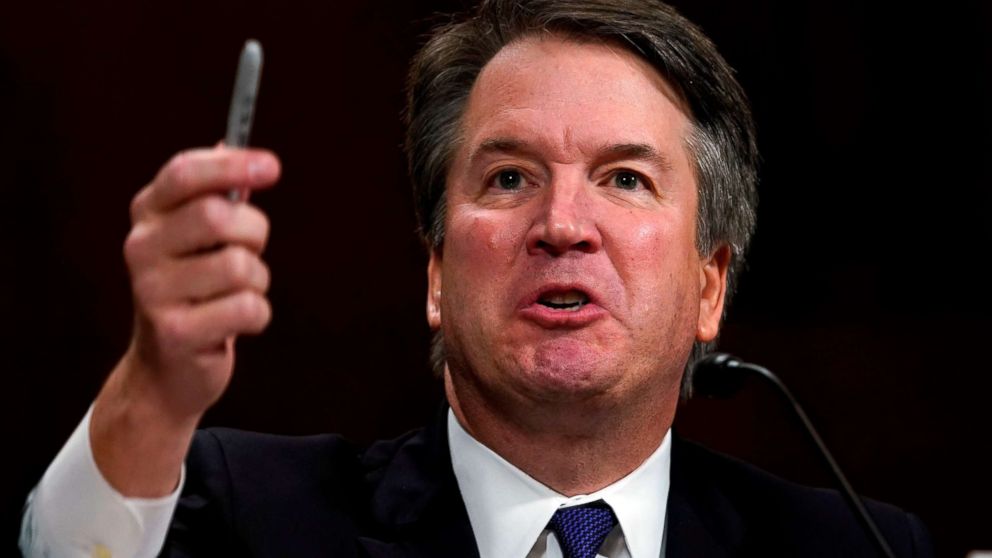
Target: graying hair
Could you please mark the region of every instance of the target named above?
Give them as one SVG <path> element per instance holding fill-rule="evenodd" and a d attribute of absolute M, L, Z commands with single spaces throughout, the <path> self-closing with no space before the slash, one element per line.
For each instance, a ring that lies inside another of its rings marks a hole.
<path fill-rule="evenodd" d="M 705 34 L 670 6 L 654 0 L 483 0 L 477 9 L 437 29 L 415 57 L 408 76 L 406 149 L 420 233 L 429 250 L 441 250 L 444 239 L 446 177 L 459 139 L 461 119 L 470 92 L 482 68 L 505 46 L 528 35 L 557 33 L 578 41 L 597 41 L 620 45 L 648 62 L 678 90 L 689 109 L 692 128 L 685 141 L 698 181 L 697 250 L 708 255 L 725 244 L 732 252 L 725 306 L 729 304 L 755 223 L 758 155 L 753 121 L 746 97 L 728 65 Z M 696 342 L 693 347 L 682 382 L 683 397 L 690 395 L 692 365 L 710 349 L 710 344 Z M 442 333 L 435 332 L 430 358 L 436 372 L 443 373 L 445 358 Z"/>

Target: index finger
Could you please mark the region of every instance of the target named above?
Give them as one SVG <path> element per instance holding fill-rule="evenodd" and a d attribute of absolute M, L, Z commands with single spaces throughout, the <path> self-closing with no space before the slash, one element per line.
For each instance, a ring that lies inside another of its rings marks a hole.
<path fill-rule="evenodd" d="M 171 159 L 160 171 L 140 200 L 141 209 L 158 212 L 167 211 L 196 196 L 208 193 L 224 192 L 234 189 L 258 189 L 270 186 L 277 181 L 281 172 L 280 162 L 273 152 L 262 149 L 233 149 L 218 147 L 211 149 L 197 149 L 180 152 Z"/>

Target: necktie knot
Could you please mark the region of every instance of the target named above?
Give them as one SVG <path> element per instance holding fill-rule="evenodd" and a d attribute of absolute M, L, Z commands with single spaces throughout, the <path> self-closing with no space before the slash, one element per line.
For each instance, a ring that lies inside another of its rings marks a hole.
<path fill-rule="evenodd" d="M 565 558 L 594 558 L 605 539 L 615 526 L 617 521 L 612 509 L 604 501 L 599 501 L 592 504 L 558 509 L 554 514 L 547 527 L 555 533 Z"/>

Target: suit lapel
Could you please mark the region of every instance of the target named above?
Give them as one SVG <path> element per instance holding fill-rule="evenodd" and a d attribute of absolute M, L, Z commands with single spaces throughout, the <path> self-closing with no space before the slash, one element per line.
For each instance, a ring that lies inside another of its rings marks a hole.
<path fill-rule="evenodd" d="M 671 481 L 667 511 L 666 558 L 710 558 L 737 556 L 744 537 L 744 529 L 741 517 L 724 495 L 717 490 L 708 470 L 703 463 L 696 459 L 696 448 L 673 435 Z"/>
<path fill-rule="evenodd" d="M 373 536 L 358 537 L 360 548 L 368 556 L 374 558 L 426 557 L 437 558 L 478 558 L 478 550 L 465 507 L 451 465 L 447 436 L 447 406 L 445 405 L 430 426 L 402 443 L 384 467 L 373 472 L 370 481 L 374 485 L 371 503 L 371 518 L 375 527 Z"/>
<path fill-rule="evenodd" d="M 363 555 L 372 558 L 479 558 L 478 549 L 451 465 L 447 436 L 447 406 L 444 406 L 430 426 L 402 442 L 381 467 L 369 474 L 373 488 L 370 513 L 373 525 L 372 534 L 359 538 L 359 548 Z M 673 435 L 671 479 L 667 511 L 665 554 L 667 558 L 714 558 L 736 556 L 740 550 L 744 535 L 743 521 L 737 511 L 716 487 L 704 460 L 697 459 L 697 449 L 691 444 Z"/>

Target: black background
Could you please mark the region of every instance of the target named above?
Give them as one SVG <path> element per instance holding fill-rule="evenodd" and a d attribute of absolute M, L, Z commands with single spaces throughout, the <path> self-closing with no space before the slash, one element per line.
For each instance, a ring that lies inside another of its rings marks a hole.
<path fill-rule="evenodd" d="M 277 150 L 284 162 L 284 178 L 275 190 L 254 197 L 274 223 L 267 259 L 273 269 L 274 322 L 262 337 L 242 340 L 234 383 L 204 423 L 284 433 L 342 432 L 358 441 L 392 436 L 426 421 L 441 395 L 426 365 L 428 332 L 424 316 L 426 255 L 417 241 L 400 142 L 404 67 L 426 31 L 462 2 L 310 3 L 162 1 L 122 3 L 105 1 L 6 5 L 0 21 L 0 367 L 6 402 L 0 407 L 5 469 L 0 496 L 3 549 L 13 550 L 23 498 L 79 420 L 127 343 L 131 321 L 129 289 L 121 254 L 130 198 L 174 151 L 214 143 L 223 135 L 236 58 L 246 36 L 261 39 L 267 56 L 252 143 Z M 676 4 L 711 36 L 735 68 L 753 103 L 763 158 L 759 223 L 749 263 L 723 334 L 722 348 L 771 367 L 794 389 L 859 492 L 917 512 L 932 529 L 940 556 L 961 556 L 971 548 L 992 548 L 992 503 L 988 343 L 989 158 L 992 7 L 987 3 L 946 2 L 911 10 L 908 3 L 684 0 Z M 764 386 L 751 385 L 734 401 L 689 403 L 676 423 L 683 433 L 800 482 L 825 485 L 830 481 L 784 407 Z"/>

